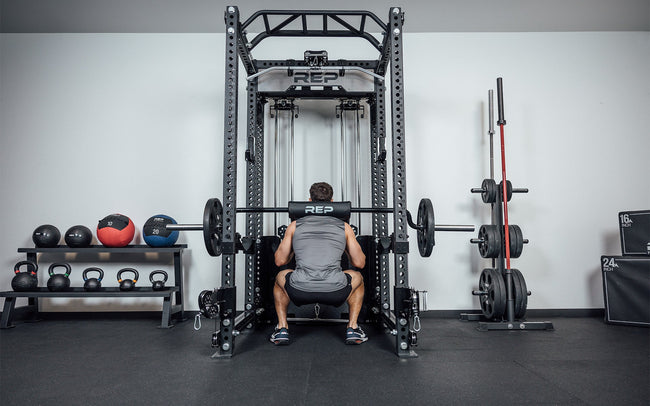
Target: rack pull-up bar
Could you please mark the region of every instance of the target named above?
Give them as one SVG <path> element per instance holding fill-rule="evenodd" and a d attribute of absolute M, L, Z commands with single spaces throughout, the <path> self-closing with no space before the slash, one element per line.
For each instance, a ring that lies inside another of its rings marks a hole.
<path fill-rule="evenodd" d="M 247 45 L 252 49 L 267 37 L 306 37 L 357 37 L 365 39 L 381 52 L 381 44 L 375 37 L 366 30 L 366 23 L 369 18 L 376 23 L 376 27 L 370 27 L 371 31 L 380 32 L 388 32 L 387 25 L 374 14 L 367 11 L 345 10 L 334 11 L 320 10 L 262 10 L 255 13 L 240 26 L 243 31 L 260 17 L 265 30 L 256 35 Z M 275 24 L 270 21 L 269 16 L 274 16 Z M 322 16 L 322 18 L 307 18 L 307 16 Z M 328 26 L 328 22 L 333 22 L 333 26 Z"/>

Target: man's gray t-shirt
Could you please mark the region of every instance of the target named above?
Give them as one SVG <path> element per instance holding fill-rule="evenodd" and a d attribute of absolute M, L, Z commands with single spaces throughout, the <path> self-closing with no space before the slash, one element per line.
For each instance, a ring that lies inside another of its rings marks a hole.
<path fill-rule="evenodd" d="M 296 220 L 296 227 L 292 243 L 296 261 L 296 268 L 292 274 L 290 280 L 291 286 L 302 291 L 313 292 L 331 292 L 347 287 L 348 280 L 341 267 L 341 258 L 346 247 L 345 222 L 335 217 L 321 216 L 306 216 Z"/>

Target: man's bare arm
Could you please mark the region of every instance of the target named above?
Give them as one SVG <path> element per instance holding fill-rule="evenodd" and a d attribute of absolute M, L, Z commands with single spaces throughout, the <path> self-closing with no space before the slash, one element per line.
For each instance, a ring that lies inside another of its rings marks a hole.
<path fill-rule="evenodd" d="M 346 251 L 350 260 L 351 265 L 357 268 L 362 268 L 365 266 L 365 262 L 366 258 L 363 252 L 361 247 L 358 242 L 351 226 L 347 223 L 345 223 L 346 245 Z"/>
<path fill-rule="evenodd" d="M 275 253 L 275 262 L 276 266 L 281 266 L 289 263 L 293 255 L 292 242 L 296 227 L 296 223 L 294 220 L 287 228 L 284 237 Z"/>

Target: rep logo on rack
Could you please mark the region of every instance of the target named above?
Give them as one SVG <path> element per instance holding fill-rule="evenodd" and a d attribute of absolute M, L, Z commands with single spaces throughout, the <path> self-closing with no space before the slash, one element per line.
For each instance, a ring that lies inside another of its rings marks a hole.
<path fill-rule="evenodd" d="M 339 78 L 339 74 L 335 72 L 321 72 L 317 71 L 315 72 L 295 72 L 293 75 L 293 83 L 319 84 L 326 84 Z"/>

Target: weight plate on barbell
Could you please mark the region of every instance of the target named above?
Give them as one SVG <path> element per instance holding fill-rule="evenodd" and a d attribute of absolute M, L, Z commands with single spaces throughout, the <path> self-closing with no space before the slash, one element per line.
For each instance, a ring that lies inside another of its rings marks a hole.
<path fill-rule="evenodd" d="M 514 319 L 523 319 L 525 316 L 527 308 L 527 303 L 528 295 L 526 283 L 522 273 L 517 269 L 511 269 L 513 280 L 513 290 L 515 301 L 515 310 Z"/>
<path fill-rule="evenodd" d="M 217 256 L 221 255 L 222 251 L 223 215 L 223 208 L 219 198 L 211 198 L 206 202 L 203 219 L 203 229 L 205 246 L 210 256 Z"/>
<path fill-rule="evenodd" d="M 418 228 L 417 233 L 417 239 L 419 252 L 422 257 L 429 257 L 435 244 L 435 219 L 433 207 L 431 200 L 427 198 L 424 198 L 420 200 L 417 217 L 417 224 Z"/>
<path fill-rule="evenodd" d="M 478 247 L 480 255 L 484 258 L 496 258 L 499 256 L 501 247 L 501 237 L 496 225 L 482 225 L 479 230 L 478 237 L 479 241 Z"/>
<path fill-rule="evenodd" d="M 485 317 L 489 319 L 501 319 L 505 311 L 507 302 L 506 291 L 504 280 L 500 273 L 496 270 L 491 268 L 486 268 L 481 273 L 479 281 L 479 290 L 483 292 L 479 297 L 480 307 Z"/>
<path fill-rule="evenodd" d="M 482 181 L 481 187 L 484 191 L 480 194 L 484 203 L 494 203 L 496 200 L 498 188 L 494 179 L 487 178 Z"/>

